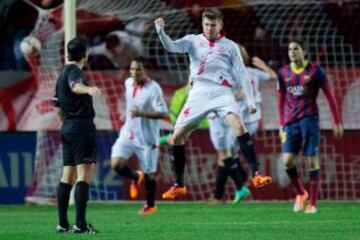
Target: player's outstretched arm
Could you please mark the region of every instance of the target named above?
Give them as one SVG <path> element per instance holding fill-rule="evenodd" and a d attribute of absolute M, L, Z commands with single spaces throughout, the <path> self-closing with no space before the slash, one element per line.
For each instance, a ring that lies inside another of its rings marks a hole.
<path fill-rule="evenodd" d="M 164 18 L 160 17 L 161 18 L 157 18 L 154 22 L 159 38 L 163 46 L 167 51 L 177 53 L 183 53 L 187 52 L 190 44 L 190 42 L 187 36 L 181 39 L 174 41 L 167 35 L 164 29 L 165 25 L 165 21 Z"/>
<path fill-rule="evenodd" d="M 249 112 L 253 114 L 257 112 L 252 88 L 249 76 L 247 72 L 241 56 L 240 51 L 237 47 L 237 49 L 235 49 L 232 57 L 232 61 L 235 72 L 238 77 L 240 82 L 241 82 L 242 90 L 247 100 Z"/>
<path fill-rule="evenodd" d="M 269 67 L 261 58 L 255 56 L 255 57 L 252 58 L 252 64 L 258 68 L 269 74 L 270 77 L 269 80 L 276 80 L 277 76 L 277 75 L 274 70 Z"/>
<path fill-rule="evenodd" d="M 92 96 L 101 96 L 101 91 L 98 87 L 94 86 L 89 87 L 81 83 L 77 83 L 72 87 L 72 91 L 77 94 L 81 95 L 84 94 L 88 94 Z"/>

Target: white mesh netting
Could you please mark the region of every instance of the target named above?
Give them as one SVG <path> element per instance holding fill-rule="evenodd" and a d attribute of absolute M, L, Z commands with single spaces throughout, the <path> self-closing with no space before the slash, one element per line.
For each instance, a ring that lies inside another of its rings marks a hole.
<path fill-rule="evenodd" d="M 216 0 L 207 4 L 217 6 L 225 13 L 225 27 L 229 37 L 244 44 L 252 55 L 257 55 L 263 58 L 273 67 L 279 67 L 286 58 L 287 41 L 292 37 L 301 37 L 306 43 L 309 58 L 323 66 L 336 89 L 336 93 L 342 112 L 346 129 L 359 129 L 360 119 L 358 108 L 360 71 L 359 48 L 334 21 L 332 13 L 338 9 L 334 3 L 317 1 L 273 1 L 233 1 L 221 2 Z M 96 39 L 97 32 L 114 30 L 121 25 L 121 30 L 141 40 L 142 54 L 149 59 L 150 65 L 149 73 L 162 84 L 167 100 L 171 97 L 173 86 L 180 86 L 187 81 L 188 61 L 186 55 L 168 53 L 163 50 L 153 26 L 153 20 L 158 16 L 165 16 L 167 23 L 166 29 L 169 35 L 175 39 L 197 31 L 199 23 L 192 17 L 194 5 L 185 2 L 179 6 L 170 1 L 151 0 L 147 1 L 115 0 L 92 1 L 88 0 L 77 0 L 77 21 L 78 33 Z M 53 130 L 58 130 L 61 124 L 51 106 L 50 101 L 58 73 L 63 65 L 63 34 L 61 5 L 56 9 L 47 11 L 38 9 L 41 13 L 33 34 L 43 42 L 40 59 L 32 59 L 32 69 L 39 82 L 39 89 L 25 114 L 20 128 L 27 130 L 39 129 L 37 148 L 36 171 L 27 197 L 39 197 L 54 198 L 56 185 L 61 175 L 61 151 L 59 137 Z M 98 167 L 98 175 L 91 189 L 93 199 L 117 199 L 118 187 L 123 183 L 109 170 L 109 152 L 117 131 L 122 125 L 120 118 L 123 107 L 123 75 L 119 76 L 117 71 L 101 71 L 91 69 L 85 72 L 90 81 L 100 87 L 105 94 L 94 102 L 97 115 L 95 121 L 97 126 L 102 132 L 99 142 L 102 149 L 99 158 L 103 158 Z M 321 141 L 322 184 L 321 193 L 322 199 L 353 199 L 360 198 L 358 174 L 360 169 L 359 153 L 347 149 L 346 145 L 359 138 L 356 131 L 349 131 L 350 137 L 340 143 L 333 141 L 329 132 L 325 131 Z M 266 83 L 262 86 L 263 100 L 263 131 L 256 136 L 262 169 L 273 176 L 278 184 L 283 178 L 283 172 L 279 160 L 280 144 L 276 130 L 277 126 L 275 83 Z M 206 198 L 211 192 L 215 176 L 215 154 L 211 148 L 196 140 L 190 139 L 187 150 L 189 158 L 187 168 L 187 177 L 192 199 L 197 200 Z M 168 147 L 161 147 L 159 178 L 164 184 L 173 181 Z M 331 116 L 325 98 L 321 94 L 319 101 L 322 129 L 331 129 Z M 253 197 L 262 199 L 277 198 L 271 194 L 266 197 L 255 193 Z M 302 171 L 306 175 L 302 161 L 298 161 Z M 163 128 L 169 129 L 170 125 L 163 121 Z M 354 33 L 359 33 L 359 29 L 353 28 Z M 278 198 L 289 198 L 288 194 Z M 284 191 L 279 188 L 274 189 L 279 192 Z M 107 173 L 101 176 L 103 170 Z"/>

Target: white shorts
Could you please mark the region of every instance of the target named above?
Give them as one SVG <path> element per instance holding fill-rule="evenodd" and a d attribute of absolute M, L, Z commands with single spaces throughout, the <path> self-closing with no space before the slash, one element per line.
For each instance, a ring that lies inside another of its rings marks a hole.
<path fill-rule="evenodd" d="M 214 114 L 209 114 L 211 115 L 206 118 L 208 119 L 210 138 L 212 143 L 214 147 L 217 151 L 231 149 L 233 148 L 236 142 L 236 137 L 235 135 L 228 125 L 227 125 L 225 121 Z"/>
<path fill-rule="evenodd" d="M 215 85 L 203 84 L 195 82 L 193 88 L 190 90 L 188 98 L 181 112 L 176 121 L 175 128 L 182 126 L 198 125 L 203 118 L 207 116 L 211 112 L 215 112 L 220 118 L 224 118 L 227 113 L 233 113 L 241 117 L 241 113 L 239 105 L 236 101 L 233 93 L 231 88 L 220 86 Z"/>
<path fill-rule="evenodd" d="M 135 154 L 139 163 L 139 166 L 142 171 L 147 174 L 154 173 L 157 171 L 157 167 L 159 152 L 159 147 L 154 145 L 150 145 L 138 144 L 131 140 L 124 140 L 119 137 L 116 141 L 112 147 L 111 158 L 115 157 L 119 157 L 124 159 L 129 160 L 132 155 Z"/>
<path fill-rule="evenodd" d="M 258 130 L 259 126 L 259 121 L 255 121 L 257 122 L 247 123 L 245 123 L 245 126 L 249 134 L 252 136 L 256 134 Z"/>
<path fill-rule="evenodd" d="M 207 116 L 209 126 L 210 138 L 212 143 L 214 147 L 217 151 L 229 149 L 232 149 L 237 145 L 236 136 L 231 129 L 224 120 L 218 117 L 214 114 L 209 114 L 208 118 Z M 259 122 L 255 122 L 251 123 L 245 123 L 245 126 L 249 134 L 252 136 L 257 132 L 259 124 Z"/>

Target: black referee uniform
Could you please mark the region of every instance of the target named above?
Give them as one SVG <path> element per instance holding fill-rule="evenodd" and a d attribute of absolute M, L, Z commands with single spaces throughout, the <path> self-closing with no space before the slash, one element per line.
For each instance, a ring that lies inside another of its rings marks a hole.
<path fill-rule="evenodd" d="M 88 94 L 83 94 L 79 95 L 71 91 L 76 83 L 80 83 L 88 86 L 89 84 L 83 76 L 82 70 L 75 64 L 70 64 L 65 66 L 57 81 L 54 101 L 56 106 L 60 108 L 63 115 L 64 121 L 61 130 L 61 138 L 63 145 L 63 166 L 75 166 L 81 164 L 88 164 L 96 162 L 96 128 L 93 120 L 95 116 L 95 112 L 93 106 L 92 96 Z"/>

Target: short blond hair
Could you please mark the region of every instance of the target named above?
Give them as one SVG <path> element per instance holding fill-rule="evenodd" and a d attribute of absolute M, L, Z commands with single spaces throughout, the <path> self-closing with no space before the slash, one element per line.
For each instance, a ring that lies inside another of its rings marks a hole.
<path fill-rule="evenodd" d="M 219 20 L 222 24 L 223 22 L 223 15 L 221 11 L 219 9 L 215 8 L 207 8 L 209 9 L 205 9 L 202 14 L 202 19 L 206 18 L 212 20 Z"/>

